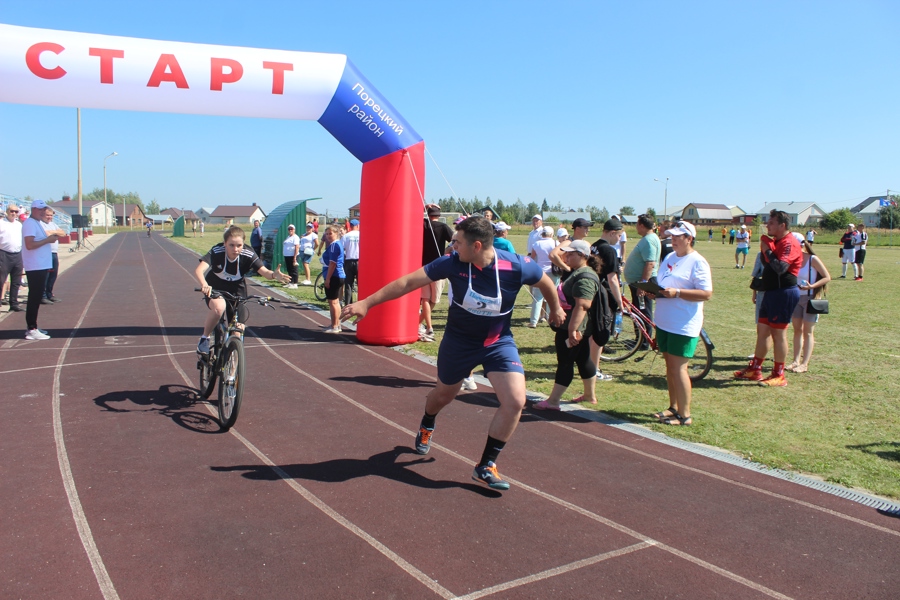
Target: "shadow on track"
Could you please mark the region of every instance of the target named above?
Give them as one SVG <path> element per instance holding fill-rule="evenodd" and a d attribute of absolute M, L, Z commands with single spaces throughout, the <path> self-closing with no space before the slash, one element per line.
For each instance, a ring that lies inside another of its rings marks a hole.
<path fill-rule="evenodd" d="M 110 392 L 94 399 L 95 404 L 107 412 L 156 412 L 171 419 L 178 425 L 190 430 L 206 434 L 222 432 L 218 422 L 212 415 L 204 411 L 192 410 L 200 403 L 197 390 L 181 385 L 164 385 L 155 390 L 130 390 Z M 114 405 L 127 402 L 131 405 Z"/>
<path fill-rule="evenodd" d="M 434 462 L 434 458 L 420 457 L 412 449 L 396 445 L 392 450 L 376 454 L 366 459 L 335 459 L 318 463 L 283 465 L 279 466 L 291 479 L 302 479 L 327 483 L 339 483 L 362 477 L 377 476 L 396 481 L 408 485 L 429 489 L 462 488 L 490 498 L 500 498 L 502 494 L 479 485 L 454 481 L 434 481 L 408 468 L 414 465 Z M 244 478 L 263 481 L 278 481 L 282 478 L 271 468 L 264 465 L 254 464 L 217 467 L 211 467 L 212 471 L 221 472 L 241 471 Z M 398 463 L 398 458 L 411 453 L 418 458 Z"/>

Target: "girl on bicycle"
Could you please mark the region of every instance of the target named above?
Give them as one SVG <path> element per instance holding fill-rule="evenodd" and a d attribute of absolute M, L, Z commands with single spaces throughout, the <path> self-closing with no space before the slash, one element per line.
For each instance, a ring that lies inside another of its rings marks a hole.
<path fill-rule="evenodd" d="M 703 323 L 703 303 L 711 297 L 713 290 L 710 265 L 694 248 L 696 232 L 693 224 L 679 220 L 666 234 L 671 236 L 673 251 L 661 262 L 657 279 L 658 285 L 663 288 L 654 295 L 659 301 L 656 307 L 656 341 L 665 361 L 669 402 L 669 408 L 653 415 L 663 423 L 670 425 L 692 425 L 690 406 L 692 389 L 688 368 L 689 360 L 694 355 Z"/>
<path fill-rule="evenodd" d="M 285 283 L 290 280 L 289 276 L 282 274 L 279 265 L 274 272 L 266 268 L 256 253 L 248 247 L 244 246 L 245 232 L 237 226 L 232 226 L 223 233 L 224 241 L 212 247 L 207 254 L 202 257 L 195 271 L 195 275 L 205 296 L 206 303 L 210 310 L 205 321 L 203 333 L 199 341 L 197 349 L 198 353 L 205 354 L 210 350 L 209 336 L 226 311 L 226 301 L 221 298 L 210 298 L 212 291 L 225 291 L 236 295 L 247 296 L 245 275 L 253 270 L 264 278 Z"/>

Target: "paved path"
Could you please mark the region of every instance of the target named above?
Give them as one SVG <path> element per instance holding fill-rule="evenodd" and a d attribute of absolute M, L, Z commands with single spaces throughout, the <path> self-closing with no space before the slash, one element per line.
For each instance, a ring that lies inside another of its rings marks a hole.
<path fill-rule="evenodd" d="M 196 399 L 195 342 L 206 311 L 190 275 L 197 256 L 163 239 L 134 233 L 116 235 L 64 271 L 56 287 L 64 303 L 42 307 L 39 322 L 53 337 L 44 342 L 25 342 L 20 314 L 0 320 L 0 351 L 5 417 L 0 423 L 0 503 L 5 508 L 0 529 L 0 598 L 635 598 L 896 598 L 900 585 L 900 520 L 852 502 L 657 443 L 631 433 L 564 413 L 550 416 L 527 412 L 499 464 L 514 487 L 502 495 L 470 481 L 471 468 L 481 451 L 496 400 L 489 390 L 464 394 L 439 417 L 432 453 L 422 458 L 410 449 L 435 368 L 393 350 L 357 345 L 351 335 L 324 335 L 325 318 L 296 304 L 274 310 L 253 307 L 247 341 L 248 376 L 243 409 L 235 429 L 221 434 L 212 416 L 216 406 Z"/>

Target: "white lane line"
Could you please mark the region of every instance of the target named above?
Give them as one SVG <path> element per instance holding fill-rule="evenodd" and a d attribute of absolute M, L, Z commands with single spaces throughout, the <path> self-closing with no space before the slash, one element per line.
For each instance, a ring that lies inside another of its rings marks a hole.
<path fill-rule="evenodd" d="M 62 366 L 67 367 L 100 364 L 119 362 L 123 361 L 140 360 L 148 358 L 167 357 L 170 355 L 189 354 L 196 354 L 196 347 L 192 346 L 191 350 L 182 351 L 131 356 L 132 357 L 122 357 L 91 361 L 67 363 Z M 57 365 L 45 365 L 33 367 L 22 368 L 5 371 L 0 371 L 0 375 L 48 369 L 55 369 Z M 292 346 L 299 346 L 315 344 L 319 342 L 293 342 L 295 343 L 273 344 L 273 347 Z M 244 346 L 248 350 L 262 347 L 258 345 Z M 161 334 L 166 337 L 165 330 Z M 129 349 L 135 346 L 128 346 Z"/>
<path fill-rule="evenodd" d="M 653 546 L 643 541 L 636 544 L 563 565 L 514 580 L 479 590 L 462 596 L 457 596 L 458 600 L 474 600 L 498 593 L 508 591 L 517 587 L 530 584 L 559 575 L 567 573 L 640 550 Z"/>
<path fill-rule="evenodd" d="M 78 533 L 89 560 L 100 590 L 105 600 L 118 600 L 119 596 L 107 571 L 92 534 L 91 529 L 79 498 L 66 449 L 61 417 L 60 396 L 60 380 L 66 354 L 80 325 L 84 320 L 109 271 L 106 270 L 92 295 L 86 304 L 81 315 L 63 346 L 54 375 L 52 398 L 53 428 L 58 461 L 65 489 Z M 112 260 L 117 256 L 124 242 L 121 241 Z"/>
<path fill-rule="evenodd" d="M 455 595 L 372 536 L 336 511 L 310 491 L 299 484 L 247 439 L 238 432 L 235 427 L 228 431 L 266 465 L 272 469 L 289 487 L 338 524 L 361 539 L 387 558 L 405 572 L 443 598 L 449 599 L 455 597 Z M 153 287 L 146 261 L 145 266 L 157 316 L 161 328 L 165 331 L 163 319 Z M 175 354 L 170 352 L 170 360 L 188 387 L 193 385 L 174 358 Z M 277 356 L 265 341 L 255 336 L 267 350 Z M 213 408 L 207 403 L 207 410 L 215 416 Z"/>
<path fill-rule="evenodd" d="M 696 565 L 711 571 L 732 581 L 746 586 L 770 597 L 782 600 L 790 600 L 790 597 L 782 594 L 713 564 L 676 549 L 600 515 L 533 487 L 507 477 L 510 482 L 538 496 L 637 539 L 647 545 L 654 545 Z M 410 436 L 413 432 L 347 396 L 335 388 L 293 364 L 269 347 L 264 340 L 251 331 L 249 333 L 258 339 L 271 355 L 298 373 L 306 377 L 372 417 Z M 424 584 L 435 583 L 423 573 L 398 556 L 396 558 L 404 562 L 396 564 Z M 240 439 L 245 446 L 271 467 L 278 469 L 267 456 L 232 429 L 231 433 Z M 297 491 L 303 490 L 305 499 L 307 494 L 313 495 L 278 468 L 279 477 Z M 445 447 L 432 443 L 435 448 L 443 451 L 468 465 L 474 464 L 474 461 Z M 361 537 L 380 551 L 381 544 L 374 537 L 371 542 L 365 537 Z M 381 357 L 382 356 L 358 344 L 359 348 Z M 382 357 L 390 362 L 397 363 L 391 359 Z M 384 549 L 396 557 L 388 548 Z M 409 571 L 403 564 L 414 570 Z M 322 506 L 332 510 L 322 502 Z M 190 384 L 185 376 L 186 384 Z M 424 373 L 419 373 L 428 378 Z"/>

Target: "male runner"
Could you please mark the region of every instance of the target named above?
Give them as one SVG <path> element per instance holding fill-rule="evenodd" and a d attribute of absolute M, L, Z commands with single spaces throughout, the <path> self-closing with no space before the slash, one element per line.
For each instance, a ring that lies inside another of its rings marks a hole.
<path fill-rule="evenodd" d="M 500 452 L 515 430 L 526 400 L 524 371 L 510 328 L 511 315 L 518 292 L 523 285 L 536 285 L 550 306 L 550 322 L 558 326 L 566 319 L 552 281 L 531 258 L 493 249 L 493 224 L 484 217 L 472 216 L 456 225 L 455 253 L 440 258 L 414 272 L 401 277 L 365 299 L 343 307 L 341 319 L 364 318 L 370 308 L 414 291 L 433 281 L 449 279 L 452 295 L 445 332 L 438 354 L 438 374 L 435 388 L 427 395 L 424 415 L 415 441 L 418 454 L 428 454 L 437 414 L 457 396 L 462 382 L 478 364 L 482 365 L 500 403 L 490 425 L 484 451 L 473 473 L 473 479 L 498 490 L 509 490 L 509 483 L 501 478 L 495 463 Z"/>

